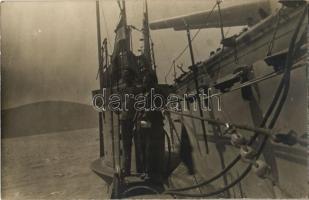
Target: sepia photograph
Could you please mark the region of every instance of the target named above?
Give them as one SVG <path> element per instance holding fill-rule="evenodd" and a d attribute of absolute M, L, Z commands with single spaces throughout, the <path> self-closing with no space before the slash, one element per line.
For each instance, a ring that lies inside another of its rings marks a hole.
<path fill-rule="evenodd" d="M 44 0 L 0 0 L 1 138 L 1 200 L 28 200 L 123 199 L 230 199 L 308 199 L 309 195 L 308 82 L 308 0 Z"/>

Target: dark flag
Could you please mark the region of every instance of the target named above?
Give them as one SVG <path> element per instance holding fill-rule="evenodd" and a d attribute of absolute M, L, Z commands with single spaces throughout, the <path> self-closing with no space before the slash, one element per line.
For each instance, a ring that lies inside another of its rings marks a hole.
<path fill-rule="evenodd" d="M 115 33 L 116 33 L 114 47 L 111 60 L 112 68 L 112 75 L 114 80 L 118 80 L 120 78 L 121 74 L 121 68 L 126 66 L 127 64 L 127 60 L 126 55 L 128 51 L 128 43 L 129 39 L 124 10 L 122 10 L 120 20 L 116 28 Z"/>
<path fill-rule="evenodd" d="M 112 62 L 118 57 L 121 52 L 126 50 L 127 31 L 126 28 L 125 17 L 122 15 L 121 14 L 121 18 L 117 27 L 115 31 L 116 34 L 115 39 L 114 48 L 112 56 Z"/>

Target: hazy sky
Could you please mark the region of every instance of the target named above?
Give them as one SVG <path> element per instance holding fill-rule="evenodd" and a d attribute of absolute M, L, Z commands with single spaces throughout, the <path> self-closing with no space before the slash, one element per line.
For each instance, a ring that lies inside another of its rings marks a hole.
<path fill-rule="evenodd" d="M 69 101 L 91 104 L 91 90 L 98 88 L 96 77 L 98 67 L 95 1 L 68 1 L 38 2 L 32 1 L 30 2 L 6 2 L 1 4 L 2 74 L 2 103 L 3 109 L 40 101 L 54 100 Z M 184 31 L 176 32 L 171 29 L 151 32 L 155 47 L 156 59 L 158 67 L 159 82 L 164 82 L 164 76 L 167 72 L 173 59 L 186 46 L 186 35 Z M 211 9 L 216 1 L 194 0 L 150 0 L 148 4 L 150 21 L 167 17 L 171 17 L 198 11 Z M 102 39 L 107 36 L 113 46 L 114 30 L 119 18 L 119 9 L 115 0 L 102 0 L 100 6 Z M 220 29 L 208 29 L 200 32 L 193 44 L 195 55 L 197 61 L 208 58 L 209 52 L 218 47 L 220 39 Z M 143 0 L 126 0 L 128 23 L 140 28 L 142 23 Z M 140 33 L 133 31 L 133 40 L 135 52 L 141 45 L 139 41 Z M 189 56 L 186 52 L 183 57 L 179 59 L 179 63 L 190 64 Z M 225 29 L 229 35 L 238 30 L 237 28 Z M 235 1 L 223 2 L 223 7 L 240 1 Z M 172 81 L 171 75 L 168 80 Z"/>

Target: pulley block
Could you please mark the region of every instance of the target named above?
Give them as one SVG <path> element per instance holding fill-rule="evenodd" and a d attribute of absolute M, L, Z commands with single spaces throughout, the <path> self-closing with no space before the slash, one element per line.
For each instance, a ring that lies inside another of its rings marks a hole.
<path fill-rule="evenodd" d="M 252 147 L 245 145 L 246 146 L 241 146 L 240 151 L 241 159 L 242 157 L 243 161 L 249 161 L 249 162 L 255 157 L 256 153 L 256 152 Z"/>
<path fill-rule="evenodd" d="M 236 147 L 239 148 L 243 145 L 245 145 L 247 142 L 246 138 L 242 135 L 238 133 L 234 133 L 232 134 L 231 135 L 231 144 Z"/>
<path fill-rule="evenodd" d="M 257 160 L 253 166 L 253 170 L 255 174 L 259 177 L 263 179 L 268 178 L 271 172 L 271 168 L 270 167 L 266 162 L 261 160 Z"/>

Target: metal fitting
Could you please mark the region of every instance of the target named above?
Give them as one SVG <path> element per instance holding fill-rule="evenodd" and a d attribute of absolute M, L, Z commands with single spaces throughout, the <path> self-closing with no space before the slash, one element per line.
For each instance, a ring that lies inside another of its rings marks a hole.
<path fill-rule="evenodd" d="M 256 152 L 252 147 L 245 145 L 246 146 L 241 146 L 240 150 L 240 154 L 243 160 L 246 161 L 250 161 L 255 157 L 256 153 Z"/>
<path fill-rule="evenodd" d="M 234 133 L 232 134 L 231 135 L 231 144 L 236 147 L 238 148 L 247 143 L 246 138 L 242 135 L 238 133 Z"/>
<path fill-rule="evenodd" d="M 271 169 L 269 165 L 264 161 L 260 160 L 257 160 L 253 166 L 253 170 L 256 175 L 261 178 L 264 179 L 268 177 L 269 177 L 270 173 L 271 173 Z"/>

